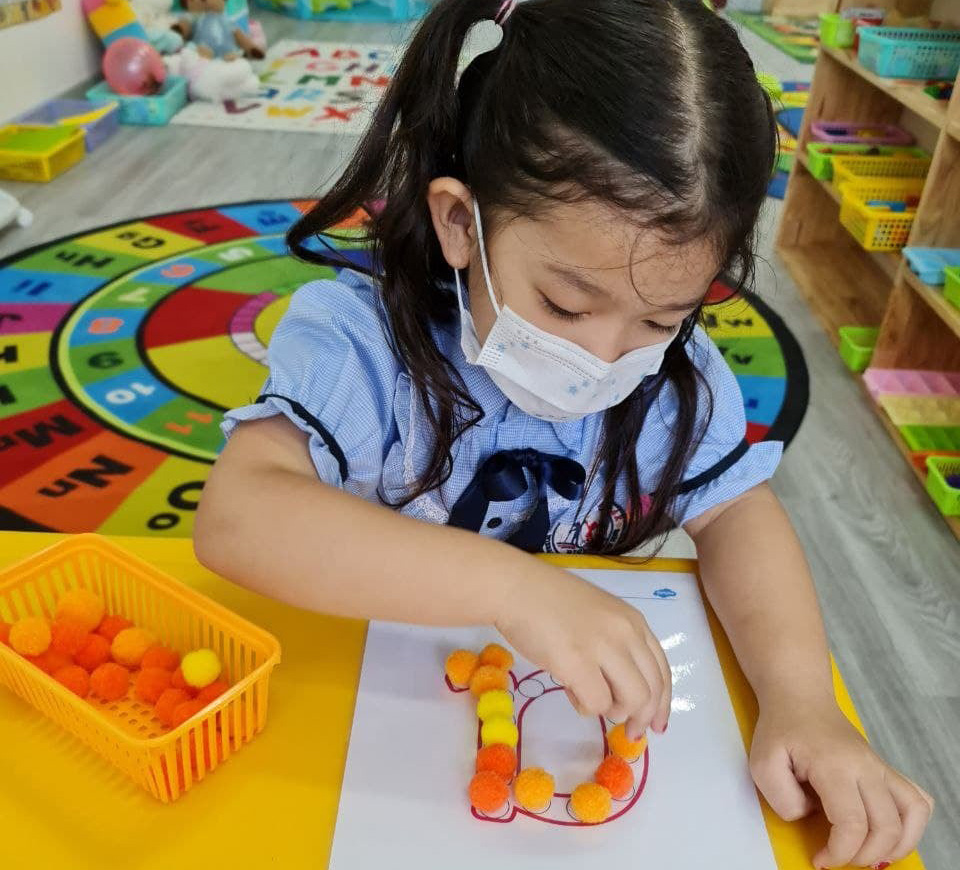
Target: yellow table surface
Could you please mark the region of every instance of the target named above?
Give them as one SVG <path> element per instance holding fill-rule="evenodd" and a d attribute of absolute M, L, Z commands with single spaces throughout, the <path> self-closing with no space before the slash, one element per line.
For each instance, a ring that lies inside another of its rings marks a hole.
<path fill-rule="evenodd" d="M 220 865 L 237 868 L 323 868 L 328 864 L 362 657 L 366 623 L 321 616 L 274 602 L 222 580 L 196 563 L 189 540 L 182 539 L 115 538 L 119 544 L 276 635 L 282 646 L 282 661 L 272 677 L 266 730 L 173 805 L 161 804 L 5 688 L 0 693 L 0 866 L 14 868 L 104 868 L 183 870 Z M 792 824 L 781 821 L 760 799 L 780 870 L 810 870 L 812 857 L 825 841 L 828 827 L 821 815 Z M 748 746 L 756 716 L 756 701 L 712 612 L 711 626 L 744 740 Z M 0 531 L 0 569 L 55 543 L 61 536 Z M 596 567 L 694 571 L 695 562 L 656 559 L 647 566 L 587 557 L 547 557 L 566 567 Z M 838 698 L 848 717 L 861 727 L 846 691 L 835 669 Z M 899 870 L 923 870 L 916 854 L 893 866 Z"/>

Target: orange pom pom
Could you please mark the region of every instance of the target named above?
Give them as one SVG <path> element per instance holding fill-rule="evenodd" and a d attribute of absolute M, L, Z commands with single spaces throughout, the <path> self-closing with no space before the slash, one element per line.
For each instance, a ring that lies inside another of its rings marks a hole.
<path fill-rule="evenodd" d="M 227 691 L 230 687 L 226 681 L 218 679 L 208 685 L 199 691 L 197 695 L 197 700 L 201 701 L 204 707 L 211 703 Z"/>
<path fill-rule="evenodd" d="M 508 683 L 508 675 L 505 670 L 489 665 L 482 665 L 476 669 L 471 678 L 469 684 L 471 693 L 478 698 L 487 691 L 500 690 L 506 690 Z"/>
<path fill-rule="evenodd" d="M 195 698 L 199 691 L 186 682 L 181 668 L 179 666 L 173 673 L 171 679 L 171 686 L 187 693 L 190 698 Z"/>
<path fill-rule="evenodd" d="M 194 716 L 202 710 L 204 706 L 198 699 L 193 699 L 182 702 L 172 710 L 172 726 L 176 727 L 182 724 Z"/>
<path fill-rule="evenodd" d="M 74 656 L 74 661 L 90 673 L 110 660 L 110 642 L 104 637 L 99 634 L 89 634 L 82 645 Z"/>
<path fill-rule="evenodd" d="M 615 755 L 609 755 L 600 764 L 595 774 L 595 781 L 606 788 L 614 799 L 621 799 L 627 796 L 633 788 L 634 782 L 634 776 L 633 771 L 629 764 L 621 758 Z"/>
<path fill-rule="evenodd" d="M 476 763 L 476 772 L 489 770 L 498 774 L 508 783 L 513 780 L 517 765 L 517 757 L 513 748 L 504 744 L 493 744 L 483 747 L 478 751 Z"/>
<path fill-rule="evenodd" d="M 9 645 L 9 635 L 12 626 L 8 623 L 0 621 L 0 644 Z"/>
<path fill-rule="evenodd" d="M 480 653 L 479 660 L 481 665 L 488 665 L 505 670 L 509 670 L 514 665 L 514 657 L 506 648 L 496 643 L 493 643 L 486 646 Z"/>
<path fill-rule="evenodd" d="M 596 824 L 606 821 L 610 816 L 612 809 L 611 794 L 605 787 L 593 782 L 580 784 L 573 792 L 570 798 L 570 808 L 577 819 L 586 824 Z"/>
<path fill-rule="evenodd" d="M 111 662 L 107 662 L 94 670 L 90 678 L 90 691 L 96 697 L 107 702 L 119 700 L 125 696 L 129 688 L 130 674 L 122 665 Z"/>
<path fill-rule="evenodd" d="M 147 650 L 156 644 L 156 636 L 144 629 L 135 627 L 122 630 L 113 640 L 111 646 L 111 654 L 116 662 L 127 667 L 138 667 Z"/>
<path fill-rule="evenodd" d="M 11 628 L 9 636 L 9 644 L 15 651 L 24 656 L 38 656 L 43 653 L 49 648 L 51 640 L 51 631 L 49 622 L 42 617 L 27 617 L 17 621 Z"/>
<path fill-rule="evenodd" d="M 61 669 L 69 666 L 73 663 L 70 657 L 51 648 L 38 656 L 24 656 L 28 661 L 46 673 L 51 675 Z"/>
<path fill-rule="evenodd" d="M 488 769 L 475 774 L 470 783 L 468 791 L 470 801 L 472 806 L 481 812 L 492 813 L 500 809 L 509 798 L 509 787 L 506 781 L 498 774 Z"/>
<path fill-rule="evenodd" d="M 97 628 L 96 632 L 111 642 L 122 630 L 133 627 L 133 622 L 130 620 L 118 615 L 106 615 Z"/>
<path fill-rule="evenodd" d="M 169 727 L 173 724 L 173 714 L 175 709 L 182 704 L 191 699 L 187 692 L 181 689 L 171 687 L 162 692 L 155 705 L 154 710 L 157 717 L 163 724 Z"/>
<path fill-rule="evenodd" d="M 457 687 L 466 687 L 478 665 L 478 657 L 476 653 L 461 649 L 453 652 L 447 657 L 445 668 L 446 674 L 452 684 Z"/>
<path fill-rule="evenodd" d="M 147 704 L 154 705 L 164 691 L 170 688 L 171 678 L 171 673 L 161 668 L 144 668 L 138 673 L 134 683 L 134 692 L 137 698 Z"/>
<path fill-rule="evenodd" d="M 86 698 L 90 689 L 90 678 L 86 671 L 81 667 L 76 665 L 70 665 L 60 669 L 53 673 L 53 678 L 81 698 Z"/>
<path fill-rule="evenodd" d="M 142 668 L 160 668 L 172 672 L 176 670 L 180 663 L 180 655 L 173 650 L 167 647 L 160 645 L 154 645 L 147 650 L 140 663 Z"/>
<path fill-rule="evenodd" d="M 56 616 L 58 620 L 69 622 L 78 626 L 85 632 L 92 632 L 103 620 L 105 607 L 101 598 L 90 590 L 78 588 L 70 591 L 61 596 L 57 603 Z"/>
<path fill-rule="evenodd" d="M 514 793 L 518 804 L 530 812 L 542 812 L 550 806 L 555 790 L 555 780 L 548 772 L 541 768 L 526 768 L 519 773 L 514 784 Z"/>
<path fill-rule="evenodd" d="M 67 656 L 74 656 L 85 641 L 89 633 L 76 624 L 60 619 L 53 621 L 51 627 L 51 648 Z"/>
<path fill-rule="evenodd" d="M 647 743 L 645 735 L 638 741 L 630 741 L 627 737 L 624 724 L 622 723 L 615 726 L 606 735 L 609 748 L 611 752 L 628 762 L 632 762 L 638 759 L 646 749 Z"/>

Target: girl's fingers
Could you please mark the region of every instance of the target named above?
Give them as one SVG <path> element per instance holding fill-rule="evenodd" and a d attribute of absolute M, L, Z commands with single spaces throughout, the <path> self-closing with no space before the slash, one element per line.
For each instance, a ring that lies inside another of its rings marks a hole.
<path fill-rule="evenodd" d="M 611 692 L 606 680 L 598 666 L 582 664 L 572 669 L 565 677 L 564 683 L 567 695 L 574 707 L 581 715 L 590 716 L 597 716 L 606 715 L 613 702 Z"/>
<path fill-rule="evenodd" d="M 807 815 L 815 808 L 815 803 L 805 791 L 794 775 L 791 762 L 786 750 L 779 748 L 776 754 L 765 757 L 751 756 L 750 763 L 750 770 L 757 787 L 776 814 L 786 821 L 794 821 Z"/>
<path fill-rule="evenodd" d="M 648 682 L 645 675 L 631 656 L 626 652 L 618 654 L 612 654 L 600 665 L 611 691 L 613 703 L 606 715 L 609 719 L 618 722 L 637 716 L 643 717 L 643 712 L 650 708 L 654 690 Z"/>
<path fill-rule="evenodd" d="M 640 709 L 634 711 L 635 726 L 639 726 L 632 736 L 638 739 L 652 725 L 657 723 L 660 715 L 665 692 L 669 698 L 670 684 L 670 676 L 668 667 L 665 675 L 652 647 L 644 640 L 640 640 L 631 650 L 633 662 L 643 675 L 650 689 L 650 694 L 646 704 Z"/>
<path fill-rule="evenodd" d="M 650 633 L 647 639 L 647 645 L 653 656 L 661 676 L 661 690 L 654 716 L 651 725 L 656 732 L 662 733 L 666 730 L 671 710 L 672 692 L 672 673 L 667 659 L 663 649 L 656 637 Z"/>
<path fill-rule="evenodd" d="M 809 782 L 818 794 L 831 828 L 827 844 L 814 858 L 814 865 L 819 868 L 840 867 L 848 864 L 861 847 L 869 831 L 868 819 L 856 779 L 845 776 L 834 769 L 824 772 L 814 769 Z"/>
<path fill-rule="evenodd" d="M 889 859 L 890 852 L 899 841 L 902 833 L 901 817 L 887 784 L 880 775 L 860 780 L 858 787 L 866 812 L 869 831 L 861 847 L 854 857 L 852 863 L 867 866 L 873 865 Z"/>
<path fill-rule="evenodd" d="M 887 784 L 901 820 L 901 834 L 899 839 L 883 858 L 883 860 L 896 861 L 906 856 L 915 849 L 931 816 L 934 804 L 933 799 L 916 784 L 896 772 L 890 771 L 887 775 Z"/>

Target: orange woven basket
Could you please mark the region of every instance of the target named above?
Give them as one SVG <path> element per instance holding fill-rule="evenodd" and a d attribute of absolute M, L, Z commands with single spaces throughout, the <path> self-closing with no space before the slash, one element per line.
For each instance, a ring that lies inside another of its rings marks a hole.
<path fill-rule="evenodd" d="M 157 720 L 152 709 L 130 694 L 122 700 L 111 703 L 81 699 L 9 648 L 0 643 L 0 682 L 90 747 L 163 802 L 174 801 L 256 736 L 266 724 L 269 677 L 280 660 L 280 647 L 275 637 L 103 538 L 88 533 L 72 537 L 0 573 L 0 618 L 10 623 L 26 616 L 53 617 L 58 597 L 77 586 L 92 590 L 105 601 L 108 613 L 121 615 L 156 634 L 160 642 L 182 654 L 201 647 L 213 649 L 223 662 L 223 675 L 232 687 L 193 718 L 171 730 Z"/>

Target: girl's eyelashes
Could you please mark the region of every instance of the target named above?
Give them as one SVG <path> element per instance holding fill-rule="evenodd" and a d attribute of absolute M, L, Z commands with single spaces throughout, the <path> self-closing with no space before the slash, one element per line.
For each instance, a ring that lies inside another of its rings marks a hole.
<path fill-rule="evenodd" d="M 586 312 L 571 312 L 558 306 L 547 297 L 541 293 L 541 301 L 544 308 L 557 318 L 569 321 L 574 321 L 583 317 Z"/>
<path fill-rule="evenodd" d="M 665 326 L 652 321 L 645 321 L 645 325 L 650 328 L 659 333 L 668 334 L 672 333 L 676 330 L 676 326 Z"/>

